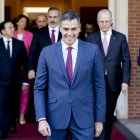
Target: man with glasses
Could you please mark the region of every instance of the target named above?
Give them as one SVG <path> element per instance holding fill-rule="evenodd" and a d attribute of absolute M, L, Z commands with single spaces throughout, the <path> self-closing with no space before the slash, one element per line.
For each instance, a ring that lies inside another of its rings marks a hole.
<path fill-rule="evenodd" d="M 87 41 L 97 44 L 102 55 L 102 59 L 106 84 L 106 121 L 104 125 L 104 130 L 98 139 L 101 140 L 110 140 L 113 123 L 114 112 L 116 105 L 117 99 L 121 91 L 125 94 L 128 90 L 128 86 L 130 82 L 131 70 L 131 63 L 129 51 L 127 42 L 126 37 L 125 35 L 112 29 L 112 13 L 107 9 L 103 9 L 98 12 L 97 17 L 98 27 L 99 25 L 100 30 L 94 33 L 93 33 L 87 37 Z"/>

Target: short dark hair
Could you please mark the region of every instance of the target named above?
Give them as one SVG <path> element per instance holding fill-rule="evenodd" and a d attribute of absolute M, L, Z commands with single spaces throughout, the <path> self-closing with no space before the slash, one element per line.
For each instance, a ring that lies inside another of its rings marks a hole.
<path fill-rule="evenodd" d="M 5 24 L 9 22 L 13 23 L 12 22 L 11 20 L 6 20 L 0 23 L 0 32 L 2 35 L 2 30 L 6 29 L 5 28 Z"/>
<path fill-rule="evenodd" d="M 54 10 L 58 11 L 59 13 L 60 11 L 61 10 L 57 7 L 50 7 L 48 10 L 48 12 Z"/>
<path fill-rule="evenodd" d="M 76 19 L 77 20 L 79 25 L 80 25 L 80 18 L 78 14 L 76 12 L 72 11 L 68 11 L 64 12 L 61 16 L 60 21 L 60 23 L 65 20 L 72 20 Z"/>

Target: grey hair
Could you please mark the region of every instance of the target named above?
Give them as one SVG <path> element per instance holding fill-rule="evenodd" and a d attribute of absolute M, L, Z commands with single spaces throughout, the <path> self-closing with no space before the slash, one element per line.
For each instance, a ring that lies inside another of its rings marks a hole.
<path fill-rule="evenodd" d="M 112 12 L 108 9 L 101 9 L 97 14 L 97 20 L 98 20 L 101 14 L 109 14 L 112 20 Z"/>

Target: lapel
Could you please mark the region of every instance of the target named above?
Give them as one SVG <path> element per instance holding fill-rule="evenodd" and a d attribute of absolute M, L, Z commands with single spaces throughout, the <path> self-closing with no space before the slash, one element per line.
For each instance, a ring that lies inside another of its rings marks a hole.
<path fill-rule="evenodd" d="M 66 70 L 66 69 L 63 56 L 62 51 L 62 45 L 60 40 L 56 45 L 55 48 L 56 46 L 56 51 L 57 55 L 60 65 L 61 69 L 68 84 L 70 85 L 70 84 Z"/>
<path fill-rule="evenodd" d="M 58 40 L 57 43 L 62 37 L 62 35 L 60 31 L 59 32 L 58 36 Z"/>
<path fill-rule="evenodd" d="M 105 57 L 105 55 L 102 42 L 101 35 L 100 31 L 98 31 L 96 37 L 96 41 L 100 50 L 101 54 Z"/>
<path fill-rule="evenodd" d="M 109 44 L 107 55 L 108 56 L 112 49 L 116 41 L 116 37 L 115 32 L 116 31 L 112 30 L 112 33 Z"/>
<path fill-rule="evenodd" d="M 24 30 L 23 32 L 23 36 L 22 41 L 24 42 L 25 46 L 27 41 L 28 43 L 28 32 Z M 27 47 L 28 46 L 26 46 L 26 47 Z"/>
<path fill-rule="evenodd" d="M 102 42 L 101 38 L 101 34 L 99 30 L 96 37 L 96 39 L 97 43 L 100 50 L 100 51 L 104 57 L 108 57 L 108 56 L 112 49 L 115 43 L 116 39 L 115 31 L 113 30 L 112 29 L 112 34 L 110 40 L 107 53 L 107 56 L 105 56 L 105 55 Z"/>
<path fill-rule="evenodd" d="M 49 32 L 49 29 L 47 25 L 46 27 L 44 27 L 38 30 L 37 33 L 36 33 L 42 45 L 41 46 L 42 48 L 47 45 L 51 45 L 51 43 L 52 45 L 51 40 Z"/>
<path fill-rule="evenodd" d="M 21 47 L 17 45 L 17 43 L 16 39 L 12 38 L 12 56 L 11 60 L 13 60 L 14 59 L 16 55 L 17 47 Z"/>
<path fill-rule="evenodd" d="M 78 71 L 80 64 L 83 52 L 83 48 L 82 43 L 79 39 L 78 48 L 78 50 L 76 63 L 75 68 L 73 74 L 72 82 L 71 85 L 70 85 L 70 84 L 66 70 L 66 67 L 64 61 L 62 52 L 62 48 L 61 41 L 59 41 L 56 45 L 56 51 L 57 55 L 60 65 L 62 71 L 67 82 L 69 86 L 71 86 L 72 86 L 76 77 L 76 75 Z"/>
<path fill-rule="evenodd" d="M 85 46 L 82 45 L 82 41 L 78 40 L 78 49 L 77 58 L 75 66 L 73 75 L 71 87 L 73 84 L 75 79 L 80 65 L 81 59 L 83 55 L 83 47 Z"/>

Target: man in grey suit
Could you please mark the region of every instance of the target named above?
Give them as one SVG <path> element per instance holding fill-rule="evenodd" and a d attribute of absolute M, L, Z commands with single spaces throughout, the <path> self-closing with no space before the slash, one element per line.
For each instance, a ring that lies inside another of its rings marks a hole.
<path fill-rule="evenodd" d="M 104 74 L 102 66 L 101 57 L 97 45 L 81 41 L 77 39 L 80 31 L 80 19 L 76 12 L 68 11 L 62 14 L 60 22 L 60 30 L 62 34 L 62 40 L 55 44 L 45 47 L 42 51 L 39 59 L 37 71 L 34 88 L 34 99 L 36 115 L 36 118 L 39 124 L 39 131 L 43 136 L 47 136 L 47 140 L 66 140 L 67 132 L 70 132 L 71 140 L 93 140 L 93 137 L 100 135 L 103 127 L 103 123 L 105 119 L 105 108 L 106 104 L 105 93 L 105 87 Z M 95 129 L 95 135 L 93 134 Z"/>
<path fill-rule="evenodd" d="M 111 12 L 107 9 L 103 9 L 98 12 L 97 19 L 100 30 L 101 31 L 98 31 L 93 33 L 87 37 L 87 41 L 97 44 L 102 55 L 102 59 L 104 70 L 106 86 L 106 121 L 105 125 L 104 130 L 99 139 L 106 140 L 110 140 L 113 123 L 114 112 L 116 105 L 117 99 L 121 91 L 124 93 L 126 93 L 128 89 L 128 86 L 130 82 L 131 70 L 131 63 L 129 51 L 127 42 L 126 37 L 125 35 L 119 32 L 112 30 L 112 16 Z"/>

